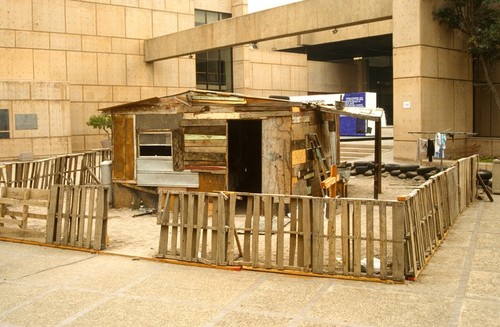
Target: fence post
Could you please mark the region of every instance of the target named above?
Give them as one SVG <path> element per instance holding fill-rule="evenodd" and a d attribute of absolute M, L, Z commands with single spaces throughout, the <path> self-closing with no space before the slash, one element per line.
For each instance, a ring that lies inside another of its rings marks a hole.
<path fill-rule="evenodd" d="M 405 277 L 404 274 L 404 231 L 405 211 L 404 202 L 397 202 L 393 208 L 393 258 L 392 265 L 393 275 L 393 279 L 397 281 L 403 281 Z"/>

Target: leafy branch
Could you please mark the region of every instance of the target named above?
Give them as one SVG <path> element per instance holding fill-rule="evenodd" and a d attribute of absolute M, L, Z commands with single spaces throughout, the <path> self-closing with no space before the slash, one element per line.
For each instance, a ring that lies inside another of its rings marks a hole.
<path fill-rule="evenodd" d="M 109 115 L 100 114 L 98 115 L 92 115 L 89 119 L 86 124 L 96 129 L 103 130 L 107 135 L 108 140 L 110 137 L 110 132 L 112 127 L 112 123 L 111 116 Z"/>
<path fill-rule="evenodd" d="M 493 95 L 497 107 L 500 111 L 500 97 L 491 77 L 491 73 L 494 65 L 500 57 L 500 0 L 445 0 L 444 4 L 440 7 L 433 11 L 434 19 L 447 26 L 452 29 L 462 32 L 466 38 L 467 50 L 481 65 L 486 83 Z"/>

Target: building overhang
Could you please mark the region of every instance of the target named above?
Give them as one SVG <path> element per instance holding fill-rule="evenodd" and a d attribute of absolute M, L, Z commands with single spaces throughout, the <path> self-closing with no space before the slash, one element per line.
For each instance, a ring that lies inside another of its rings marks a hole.
<path fill-rule="evenodd" d="M 162 36 L 151 39 L 145 41 L 145 61 L 150 62 L 198 53 L 199 52 L 224 48 L 315 32 L 331 29 L 335 29 L 392 19 L 392 0 L 352 0 L 346 5 L 344 1 L 321 0 L 307 0 L 251 14 L 236 17 Z"/>

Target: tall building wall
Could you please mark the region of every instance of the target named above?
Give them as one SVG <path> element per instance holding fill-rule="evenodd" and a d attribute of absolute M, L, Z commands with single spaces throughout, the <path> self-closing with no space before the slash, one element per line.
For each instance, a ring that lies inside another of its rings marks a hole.
<path fill-rule="evenodd" d="M 394 151 L 396 159 L 405 160 L 415 160 L 416 146 L 416 137 L 433 138 L 435 132 L 451 131 L 464 132 L 473 132 L 472 64 L 470 55 L 464 51 L 465 47 L 463 39 L 445 27 L 433 20 L 432 11 L 437 4 L 427 1 L 401 0 L 393 2 L 393 19 L 394 23 L 393 42 L 394 92 Z M 452 150 L 452 146 L 458 149 L 464 146 L 465 142 L 456 140 L 447 150 Z M 414 135 L 409 132 L 429 132 L 431 133 Z"/>
<path fill-rule="evenodd" d="M 208 1 L 204 0 L 108 0 L 3 0 L 0 9 L 0 109 L 9 109 L 10 139 L 0 139 L 0 147 L 9 151 L 2 151 L 0 159 L 14 159 L 22 152 L 32 152 L 37 156 L 80 151 L 101 147 L 100 141 L 106 138 L 102 133 L 86 125 L 86 121 L 101 108 L 158 96 L 173 94 L 196 87 L 195 58 L 187 56 L 150 63 L 144 62 L 144 40 L 194 27 L 194 8 L 219 12 L 229 12 L 235 16 L 247 14 L 247 0 Z M 239 47 L 233 51 L 235 91 L 255 95 L 265 96 L 273 94 L 305 94 L 307 90 L 307 62 L 304 55 L 275 53 Z M 16 114 L 37 113 L 37 130 L 16 130 L 15 120 Z M 58 94 L 55 98 L 39 99 L 36 90 L 43 86 L 46 94 Z M 50 121 L 57 121 L 64 125 L 61 132 L 47 127 Z M 66 90 L 61 96 L 57 91 L 62 89 Z"/>
<path fill-rule="evenodd" d="M 46 138 L 42 145 L 24 148 L 22 152 L 33 152 L 37 155 L 81 151 L 92 148 L 100 147 L 100 141 L 105 137 L 86 125 L 86 120 L 100 108 L 156 96 L 171 94 L 195 87 L 195 73 L 194 58 L 184 57 L 148 64 L 144 62 L 144 40 L 153 37 L 194 27 L 195 0 L 108 1 L 38 0 L 5 0 L 0 7 L 0 80 L 3 84 L 1 109 L 9 109 L 11 124 L 11 139 L 0 139 L 2 149 L 15 144 L 35 144 L 38 137 Z M 25 94 L 26 84 L 33 90 L 44 86 L 46 94 L 54 94 L 61 88 L 67 90 L 63 99 L 55 99 L 66 103 L 60 106 L 50 105 L 48 110 L 42 110 L 39 100 L 33 92 Z M 38 129 L 30 132 L 18 132 L 14 123 L 15 115 L 22 111 L 36 113 L 38 118 Z M 69 128 L 63 128 L 66 134 L 64 138 L 45 125 L 56 117 L 67 117 L 68 106 L 70 118 L 63 121 Z M 14 146 L 14 150 L 2 153 L 1 157 L 16 157 L 20 147 Z M 20 110 L 18 101 L 25 101 Z"/>

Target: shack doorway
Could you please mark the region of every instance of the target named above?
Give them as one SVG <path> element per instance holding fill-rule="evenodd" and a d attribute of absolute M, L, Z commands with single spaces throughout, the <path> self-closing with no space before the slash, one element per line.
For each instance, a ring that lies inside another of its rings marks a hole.
<path fill-rule="evenodd" d="M 228 149 L 228 190 L 231 191 L 261 193 L 262 185 L 262 124 L 261 120 L 228 120 L 228 131 L 227 135 Z"/>

